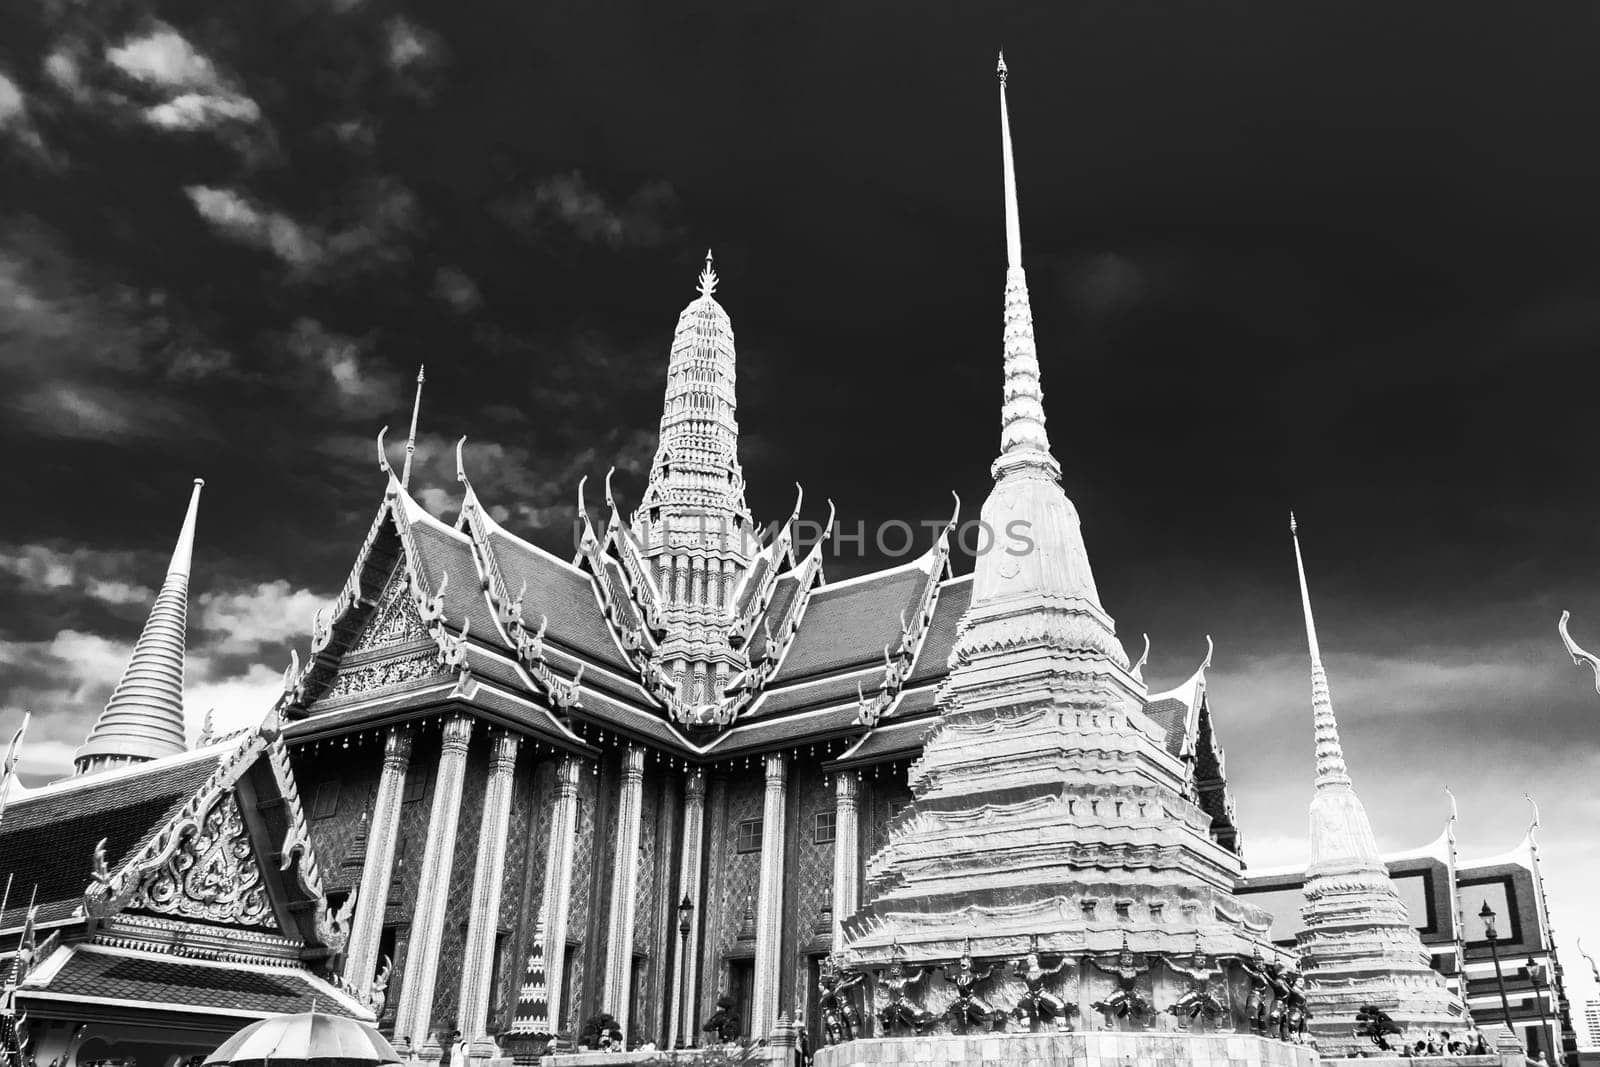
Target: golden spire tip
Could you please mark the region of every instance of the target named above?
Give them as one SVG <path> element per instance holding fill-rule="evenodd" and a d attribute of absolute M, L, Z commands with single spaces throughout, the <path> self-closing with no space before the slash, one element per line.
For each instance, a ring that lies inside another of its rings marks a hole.
<path fill-rule="evenodd" d="M 1291 509 L 1289 515 L 1289 526 L 1292 536 L 1297 535 L 1297 525 L 1294 513 Z"/>
<path fill-rule="evenodd" d="M 1003 85 L 1007 80 L 1008 72 L 1008 68 L 1003 55 L 1003 49 L 998 52 L 997 73 L 999 80 Z"/>

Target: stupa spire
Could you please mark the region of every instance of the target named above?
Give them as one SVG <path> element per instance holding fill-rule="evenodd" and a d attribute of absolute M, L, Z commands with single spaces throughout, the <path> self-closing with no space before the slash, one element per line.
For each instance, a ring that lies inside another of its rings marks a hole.
<path fill-rule="evenodd" d="M 1005 296 L 1004 327 L 1005 373 L 1001 455 L 993 467 L 997 479 L 1007 471 L 1025 466 L 1045 470 L 1053 477 L 1059 477 L 1060 466 L 1051 454 L 1045 424 L 1040 369 L 1035 345 L 1030 303 L 1021 257 L 1021 243 L 1016 174 L 1007 100 L 1008 68 L 1001 53 L 998 61 L 1003 159 L 1005 222 L 1008 263 Z"/>
<path fill-rule="evenodd" d="M 141 762 L 186 751 L 183 707 L 185 646 L 188 587 L 199 499 L 204 480 L 195 478 L 187 512 L 164 581 L 122 677 L 108 703 L 74 758 L 76 773 L 83 774 L 125 763 Z"/>
<path fill-rule="evenodd" d="M 405 457 L 400 481 L 402 488 L 408 488 L 413 456 L 415 451 L 422 387 L 425 382 L 424 365 L 420 365 L 416 381 L 416 390 L 412 415 L 405 451 Z"/>
<path fill-rule="evenodd" d="M 1297 946 L 1305 970 L 1312 1031 L 1323 1054 L 1349 1055 L 1364 1042 L 1353 1034 L 1349 1021 L 1364 1004 L 1381 1004 L 1401 1028 L 1446 1029 L 1458 1024 L 1461 1008 L 1432 966 L 1381 858 L 1369 818 L 1352 785 L 1345 762 L 1314 621 L 1297 525 L 1291 512 L 1290 523 L 1311 663 L 1313 716 L 1317 766 L 1314 792 L 1309 807 L 1310 858 L 1304 890 L 1303 925 Z"/>
<path fill-rule="evenodd" d="M 1351 788 L 1351 783 L 1343 752 L 1331 698 L 1331 692 L 1322 662 L 1303 560 L 1297 534 L 1297 523 L 1291 511 L 1290 528 L 1294 548 L 1311 664 L 1313 717 L 1317 765 L 1316 788 L 1320 790 L 1331 788 Z"/>

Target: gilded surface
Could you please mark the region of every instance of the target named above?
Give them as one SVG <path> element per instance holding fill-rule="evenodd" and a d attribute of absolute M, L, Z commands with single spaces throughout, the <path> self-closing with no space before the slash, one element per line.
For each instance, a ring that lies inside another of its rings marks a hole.
<path fill-rule="evenodd" d="M 261 872 L 232 789 L 221 790 L 200 819 L 198 827 L 185 835 L 172 857 L 147 876 L 140 890 L 140 907 L 162 914 L 220 924 L 277 928 Z"/>

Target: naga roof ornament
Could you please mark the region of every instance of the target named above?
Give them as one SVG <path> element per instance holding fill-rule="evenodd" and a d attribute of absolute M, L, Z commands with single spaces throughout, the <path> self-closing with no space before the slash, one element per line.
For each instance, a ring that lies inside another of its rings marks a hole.
<path fill-rule="evenodd" d="M 130 659 L 112 696 L 74 759 L 77 775 L 112 765 L 149 760 L 187 750 L 183 703 L 188 589 L 199 498 L 205 481 L 196 477 L 183 524 L 162 585 Z"/>

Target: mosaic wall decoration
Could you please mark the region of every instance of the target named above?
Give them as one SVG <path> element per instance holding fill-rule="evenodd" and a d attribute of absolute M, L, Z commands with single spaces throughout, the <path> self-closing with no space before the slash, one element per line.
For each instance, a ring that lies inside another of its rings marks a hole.
<path fill-rule="evenodd" d="M 549 820 L 554 798 L 554 763 L 525 744 L 519 761 L 508 828 L 507 854 L 500 920 L 501 929 L 509 931 L 501 946 L 499 997 L 491 1012 L 501 1029 L 508 1028 L 516 1005 L 519 985 L 532 944 L 533 930 L 544 892 Z"/>
<path fill-rule="evenodd" d="M 447 880 L 448 895 L 435 988 L 433 1018 L 436 1024 L 453 1023 L 458 1007 L 466 938 L 475 875 L 491 741 L 489 734 L 480 726 L 474 730 L 464 778 L 454 853 Z"/>
<path fill-rule="evenodd" d="M 785 912 L 782 959 L 786 974 L 780 988 L 780 1007 L 794 1015 L 797 1006 L 804 1005 L 807 1019 L 813 991 L 809 989 L 809 955 L 814 949 L 818 951 L 816 921 L 832 890 L 834 842 L 815 843 L 815 814 L 835 808 L 831 776 L 825 779 L 820 767 L 814 764 L 798 764 L 792 767 L 788 800 L 791 825 L 795 828 L 792 848 L 785 851 L 785 869 L 788 907 Z"/>

